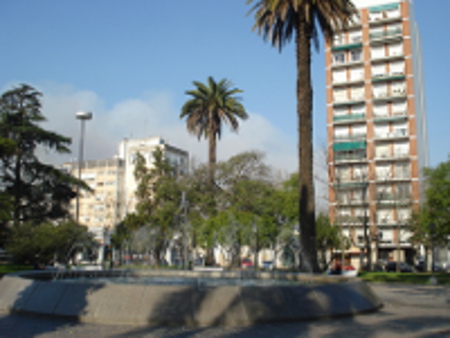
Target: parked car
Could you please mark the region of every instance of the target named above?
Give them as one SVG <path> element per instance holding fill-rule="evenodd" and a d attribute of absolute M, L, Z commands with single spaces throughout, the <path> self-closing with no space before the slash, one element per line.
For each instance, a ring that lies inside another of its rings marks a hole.
<path fill-rule="evenodd" d="M 385 268 L 386 270 L 386 272 L 396 272 L 397 270 L 397 263 L 399 262 L 392 261 L 387 263 Z M 404 262 L 400 262 L 400 272 L 413 272 L 413 270 L 411 266 Z"/>
<path fill-rule="evenodd" d="M 241 264 L 243 268 L 249 268 L 253 267 L 253 263 L 250 259 L 246 258 L 242 259 L 242 260 Z"/>
<path fill-rule="evenodd" d="M 262 264 L 262 268 L 265 270 L 269 270 L 269 271 L 273 270 L 273 261 L 263 261 Z"/>

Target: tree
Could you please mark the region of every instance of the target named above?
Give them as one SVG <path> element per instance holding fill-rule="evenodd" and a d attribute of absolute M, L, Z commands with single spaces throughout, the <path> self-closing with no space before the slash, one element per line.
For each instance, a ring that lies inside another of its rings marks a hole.
<path fill-rule="evenodd" d="M 328 215 L 323 214 L 319 214 L 316 220 L 317 232 L 316 241 L 316 245 L 317 249 L 321 252 L 322 261 L 322 265 L 324 268 L 327 266 L 326 257 L 326 252 L 330 249 L 341 248 L 343 244 L 343 240 L 341 232 L 338 226 L 331 224 Z"/>
<path fill-rule="evenodd" d="M 450 160 L 440 164 L 435 168 L 427 168 L 424 170 L 427 186 L 425 193 L 425 200 L 421 207 L 417 212 L 413 214 L 409 227 L 413 234 L 411 239 L 415 242 L 423 244 L 428 247 L 433 243 L 446 245 L 450 234 Z M 434 226 L 429 225 L 434 224 Z"/>
<path fill-rule="evenodd" d="M 148 232 L 153 238 L 154 245 L 153 249 L 155 261 L 157 265 L 161 264 L 165 252 L 176 231 L 178 231 L 180 207 L 182 188 L 175 175 L 175 170 L 164 157 L 164 155 L 161 149 L 157 149 L 153 153 L 154 162 L 151 168 L 147 166 L 144 157 L 138 153 L 135 160 L 135 177 L 138 184 L 136 192 L 137 203 L 135 213 L 128 215 L 124 221 L 126 227 L 133 231 L 135 231 L 144 226 L 148 228 Z"/>
<path fill-rule="evenodd" d="M 0 98 L 0 119 L 1 161 L 0 167 L 3 193 L 11 197 L 12 211 L 12 221 L 16 226 L 22 222 L 30 221 L 36 224 L 46 221 L 69 216 L 68 206 L 71 199 L 75 197 L 75 186 L 78 185 L 86 190 L 88 186 L 60 170 L 39 161 L 36 152 L 38 147 L 62 153 L 68 153 L 71 140 L 54 132 L 48 131 L 40 127 L 39 123 L 44 122 L 45 118 L 41 111 L 40 93 L 28 85 L 22 85 L 18 88 L 5 92 Z M 3 140 L 9 140 L 6 144 Z"/>
<path fill-rule="evenodd" d="M 300 250 L 302 270 L 308 272 L 319 272 L 315 243 L 315 211 L 313 171 L 312 118 L 311 54 L 311 39 L 318 47 L 318 28 L 322 31 L 327 41 L 331 41 L 333 34 L 334 28 L 345 27 L 356 11 L 350 0 L 258 0 L 251 10 L 255 12 L 255 22 L 254 27 L 263 37 L 281 50 L 295 35 L 297 62 L 297 105 L 299 140 L 299 164 L 300 172 L 299 189 L 300 193 L 299 210 L 299 215 L 302 251 Z M 248 5 L 256 0 L 247 0 Z"/>
<path fill-rule="evenodd" d="M 233 87 L 232 83 L 227 79 L 223 79 L 217 82 L 211 77 L 208 77 L 207 84 L 196 81 L 192 82 L 197 89 L 186 91 L 186 94 L 192 97 L 183 106 L 181 110 L 180 118 L 186 118 L 187 129 L 191 134 L 196 135 L 199 140 L 202 136 L 209 141 L 209 149 L 208 153 L 209 159 L 209 182 L 212 187 L 214 180 L 214 175 L 216 163 L 216 147 L 217 139 L 220 139 L 222 131 L 222 124 L 225 123 L 229 125 L 232 131 L 237 131 L 239 126 L 238 118 L 244 120 L 249 117 L 244 107 L 240 102 L 240 98 L 235 96 L 243 91 Z"/>

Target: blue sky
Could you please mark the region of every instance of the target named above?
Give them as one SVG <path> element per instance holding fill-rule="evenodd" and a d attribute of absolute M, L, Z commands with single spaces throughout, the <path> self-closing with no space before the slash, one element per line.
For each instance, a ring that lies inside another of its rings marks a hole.
<path fill-rule="evenodd" d="M 283 171 L 290 172 L 297 169 L 297 129 L 295 83 L 296 79 L 294 44 L 289 45 L 281 54 L 251 30 L 254 17 L 245 15 L 249 9 L 244 0 L 219 1 L 215 0 L 98 0 L 94 1 L 2 0 L 0 4 L 0 39 L 2 52 L 0 58 L 0 88 L 2 92 L 22 83 L 28 83 L 44 93 L 44 114 L 48 118 L 47 127 L 73 138 L 73 157 L 57 158 L 61 162 L 76 157 L 79 127 L 74 115 L 77 110 L 91 110 L 95 118 L 87 124 L 85 157 L 89 159 L 110 157 L 116 153 L 117 143 L 124 137 L 145 137 L 161 135 L 174 145 L 189 151 L 195 160 L 206 161 L 207 145 L 186 133 L 184 122 L 178 119 L 181 106 L 187 99 L 185 91 L 192 88 L 192 80 L 205 81 L 210 74 L 217 80 L 226 77 L 244 91 L 242 101 L 250 115 L 250 119 L 242 123 L 238 135 L 225 133 L 218 147 L 218 158 L 223 159 L 242 151 L 256 149 L 266 152 L 268 162 Z M 415 0 L 415 15 L 422 39 L 424 71 L 427 103 L 430 159 L 431 167 L 447 160 L 450 152 L 450 139 L 448 131 L 450 125 L 448 81 L 450 77 L 447 17 L 450 10 L 450 1 L 431 2 L 423 0 Z M 326 144 L 326 112 L 323 44 L 319 53 L 313 52 L 314 118 L 315 145 L 318 149 Z"/>

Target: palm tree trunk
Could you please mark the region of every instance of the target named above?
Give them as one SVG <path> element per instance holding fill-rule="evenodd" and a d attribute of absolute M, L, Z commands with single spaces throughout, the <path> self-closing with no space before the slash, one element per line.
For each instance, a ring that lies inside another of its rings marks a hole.
<path fill-rule="evenodd" d="M 209 147 L 209 169 L 208 167 L 209 181 L 210 186 L 211 190 L 214 185 L 215 180 L 214 180 L 216 164 L 216 136 L 214 132 L 213 133 L 213 128 L 214 127 L 210 126 L 208 131 Z M 210 124 L 212 124 L 213 119 L 212 112 L 210 112 Z"/>
<path fill-rule="evenodd" d="M 304 12 L 300 11 L 299 14 L 296 40 L 297 56 L 297 102 L 299 145 L 299 223 L 301 249 L 300 250 L 300 267 L 303 272 L 319 272 L 315 241 L 316 237 L 315 216 L 315 200 L 313 176 L 313 156 L 312 131 L 313 127 L 312 120 L 312 101 L 311 70 L 311 25 L 306 22 Z"/>

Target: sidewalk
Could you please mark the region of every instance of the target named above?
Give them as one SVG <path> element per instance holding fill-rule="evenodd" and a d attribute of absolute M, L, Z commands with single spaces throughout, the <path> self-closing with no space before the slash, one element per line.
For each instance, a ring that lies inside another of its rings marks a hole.
<path fill-rule="evenodd" d="M 246 327 L 221 327 L 199 328 L 175 327 L 142 327 L 107 325 L 84 324 L 45 318 L 30 317 L 0 314 L 0 337 L 150 337 L 301 337 L 433 337 L 450 337 L 450 286 L 417 286 L 390 284 L 371 284 L 373 289 L 385 303 L 384 308 L 374 313 L 347 318 L 309 322 L 291 323 L 276 323 L 250 326 Z"/>

